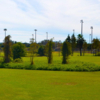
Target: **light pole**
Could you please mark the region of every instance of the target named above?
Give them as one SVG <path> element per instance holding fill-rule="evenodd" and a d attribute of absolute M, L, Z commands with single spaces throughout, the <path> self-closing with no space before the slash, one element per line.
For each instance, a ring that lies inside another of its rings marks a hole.
<path fill-rule="evenodd" d="M 7 29 L 6 28 L 4 29 L 5 33 L 5 37 L 6 37 L 6 33 Z"/>
<path fill-rule="evenodd" d="M 92 52 L 92 47 L 93 35 L 93 26 L 90 27 L 91 31 L 91 54 Z"/>
<path fill-rule="evenodd" d="M 93 26 L 90 27 L 91 31 L 91 43 L 92 45 L 93 35 Z"/>
<path fill-rule="evenodd" d="M 75 30 L 73 28 L 73 34 L 75 34 Z"/>
<path fill-rule="evenodd" d="M 37 29 L 33 30 L 35 31 L 35 43 L 36 41 L 36 33 Z"/>
<path fill-rule="evenodd" d="M 48 41 L 48 32 L 46 32 L 46 37 Z"/>
<path fill-rule="evenodd" d="M 32 41 L 34 42 L 34 34 L 32 34 L 32 39 L 33 37 Z"/>
<path fill-rule="evenodd" d="M 91 34 L 89 34 L 89 42 L 91 45 Z"/>
<path fill-rule="evenodd" d="M 83 20 L 79 21 L 81 22 L 81 35 L 83 35 Z"/>

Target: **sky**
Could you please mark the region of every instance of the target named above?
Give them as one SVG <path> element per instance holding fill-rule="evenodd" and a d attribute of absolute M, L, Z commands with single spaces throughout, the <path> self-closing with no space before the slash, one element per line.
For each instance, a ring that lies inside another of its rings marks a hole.
<path fill-rule="evenodd" d="M 57 41 L 61 40 L 63 42 L 67 37 L 69 33 L 70 37 L 73 33 L 73 28 L 75 31 L 75 35 L 77 38 L 77 35 L 81 33 L 81 25 L 80 20 L 83 20 L 83 36 L 88 43 L 89 41 L 89 35 L 91 32 L 91 31 L 90 27 L 93 26 L 93 38 L 100 38 L 100 0 L 0 0 L 0 42 L 3 42 L 5 35 L 4 28 L 8 28 L 7 29 L 6 35 L 11 35 L 11 40 L 15 41 L 24 42 L 29 42 L 32 37 L 32 35 L 33 33 L 35 38 L 35 33 L 34 29 L 37 29 L 37 35 L 36 42 L 39 42 L 46 39 L 46 32 L 48 32 L 48 39 L 55 38 L 52 40 Z"/>

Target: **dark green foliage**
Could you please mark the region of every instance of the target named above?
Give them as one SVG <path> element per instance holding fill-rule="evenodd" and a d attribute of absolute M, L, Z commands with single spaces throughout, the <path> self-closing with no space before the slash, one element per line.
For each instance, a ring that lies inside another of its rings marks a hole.
<path fill-rule="evenodd" d="M 20 58 L 26 55 L 25 49 L 25 45 L 19 42 L 15 44 L 14 44 L 12 48 L 13 55 L 13 59 Z"/>
<path fill-rule="evenodd" d="M 82 49 L 84 40 L 82 35 L 80 34 L 78 34 L 77 43 L 77 45 L 80 51 L 80 56 L 82 56 Z"/>
<path fill-rule="evenodd" d="M 30 44 L 25 42 L 26 43 L 22 43 L 27 47 L 30 47 Z"/>
<path fill-rule="evenodd" d="M 45 55 L 44 48 L 43 46 L 40 46 L 38 50 L 39 57 L 40 56 L 44 56 Z"/>
<path fill-rule="evenodd" d="M 20 63 L 0 63 L 0 68 L 4 68 L 15 69 L 20 69 L 35 70 L 48 70 L 52 71 L 50 70 L 55 71 L 82 71 L 80 72 L 89 71 L 100 71 L 100 66 L 92 63 L 77 61 L 73 61 L 75 62 L 70 62 L 70 64 L 66 65 L 66 66 L 62 64 L 57 63 L 59 64 L 55 63 L 57 64 L 48 64 L 50 65 L 46 64 L 42 65 L 38 64 L 36 65 L 32 65 L 25 63 L 26 64 Z"/>
<path fill-rule="evenodd" d="M 94 39 L 93 40 L 92 48 L 93 48 L 95 52 L 95 57 L 96 55 L 96 53 L 99 52 L 100 46 L 100 42 L 98 38 Z"/>
<path fill-rule="evenodd" d="M 69 33 L 68 36 L 66 40 L 67 42 L 71 43 L 71 39 Z"/>
<path fill-rule="evenodd" d="M 73 53 L 76 46 L 76 39 L 74 33 L 71 38 L 71 42 L 72 50 L 72 55 L 73 57 Z"/>
<path fill-rule="evenodd" d="M 62 53 L 63 59 L 62 64 L 67 64 L 68 62 L 68 58 L 71 53 L 71 46 L 69 42 L 65 41 L 63 43 L 62 49 Z"/>
<path fill-rule="evenodd" d="M 4 61 L 5 63 L 9 63 L 11 60 L 11 43 L 10 36 L 6 36 L 4 42 L 4 46 L 3 51 L 4 49 Z"/>
<path fill-rule="evenodd" d="M 48 43 L 48 50 L 47 51 L 48 55 L 47 53 L 48 59 L 48 64 L 51 64 L 52 62 L 53 57 L 52 56 L 52 50 L 53 52 L 52 48 L 53 44 L 52 38 Z"/>

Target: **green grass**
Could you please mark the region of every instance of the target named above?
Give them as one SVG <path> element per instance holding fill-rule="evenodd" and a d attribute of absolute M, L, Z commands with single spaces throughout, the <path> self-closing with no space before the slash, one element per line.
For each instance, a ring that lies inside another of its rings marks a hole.
<path fill-rule="evenodd" d="M 11 63 L 5 65 L 5 67 L 9 68 L 18 68 L 16 69 L 0 69 L 0 100 L 100 100 L 100 73 L 99 71 L 95 72 L 74 72 L 62 71 L 58 71 L 57 70 L 64 70 L 69 69 L 69 71 L 73 71 L 70 69 L 74 69 L 74 71 L 77 69 L 82 71 L 83 69 L 86 70 L 90 71 L 89 69 L 93 70 L 99 68 L 100 66 L 100 57 L 91 55 L 90 53 L 86 53 L 86 56 L 81 56 L 80 58 L 79 53 L 75 53 L 74 56 L 70 56 L 69 63 L 70 64 L 64 64 L 66 65 L 61 64 L 62 60 L 62 56 L 58 57 L 59 53 L 58 52 L 54 52 L 56 53 L 53 53 L 53 64 L 48 65 L 47 61 L 47 57 L 34 57 L 34 66 L 29 66 L 30 64 L 30 57 L 23 57 L 23 63 L 15 63 L 11 62 Z M 23 69 L 28 69 L 29 67 L 35 69 L 39 69 L 37 70 L 25 70 Z M 47 69 L 52 70 L 56 70 L 56 71 L 47 71 L 43 71 L 43 69 L 45 70 Z M 22 68 L 23 70 L 19 69 Z M 42 68 L 42 71 L 40 71 L 41 70 Z"/>
<path fill-rule="evenodd" d="M 6 69 L 0 69 L 0 100 L 100 100 L 100 72 L 75 72 L 57 71 L 42 71 L 28 70 L 24 70 Z"/>

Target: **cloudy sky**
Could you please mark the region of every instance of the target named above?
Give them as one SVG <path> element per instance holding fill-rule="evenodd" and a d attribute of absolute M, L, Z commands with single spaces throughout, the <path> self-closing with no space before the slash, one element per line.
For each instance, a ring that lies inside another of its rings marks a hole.
<path fill-rule="evenodd" d="M 37 29 L 37 37 L 36 41 L 38 42 L 42 40 L 46 39 L 46 32 L 48 32 L 48 38 L 50 39 L 54 37 L 54 41 L 58 41 L 59 40 L 64 41 L 68 34 L 72 35 L 73 31 L 74 28 L 75 30 L 75 36 L 77 36 L 80 32 L 81 34 L 81 25 L 80 21 L 81 19 L 84 21 L 83 26 L 83 34 L 85 39 L 89 42 L 89 34 L 91 33 L 90 26 L 93 26 L 94 30 L 93 29 L 94 33 L 93 37 L 96 38 L 96 37 L 100 38 L 100 0 L 0 0 L 0 42 L 4 41 L 3 40 L 5 35 L 3 29 L 6 28 L 7 28 L 7 35 L 11 35 L 11 39 L 15 41 L 25 42 L 29 42 L 31 37 L 32 37 L 32 34 L 35 34 L 34 29 Z"/>

